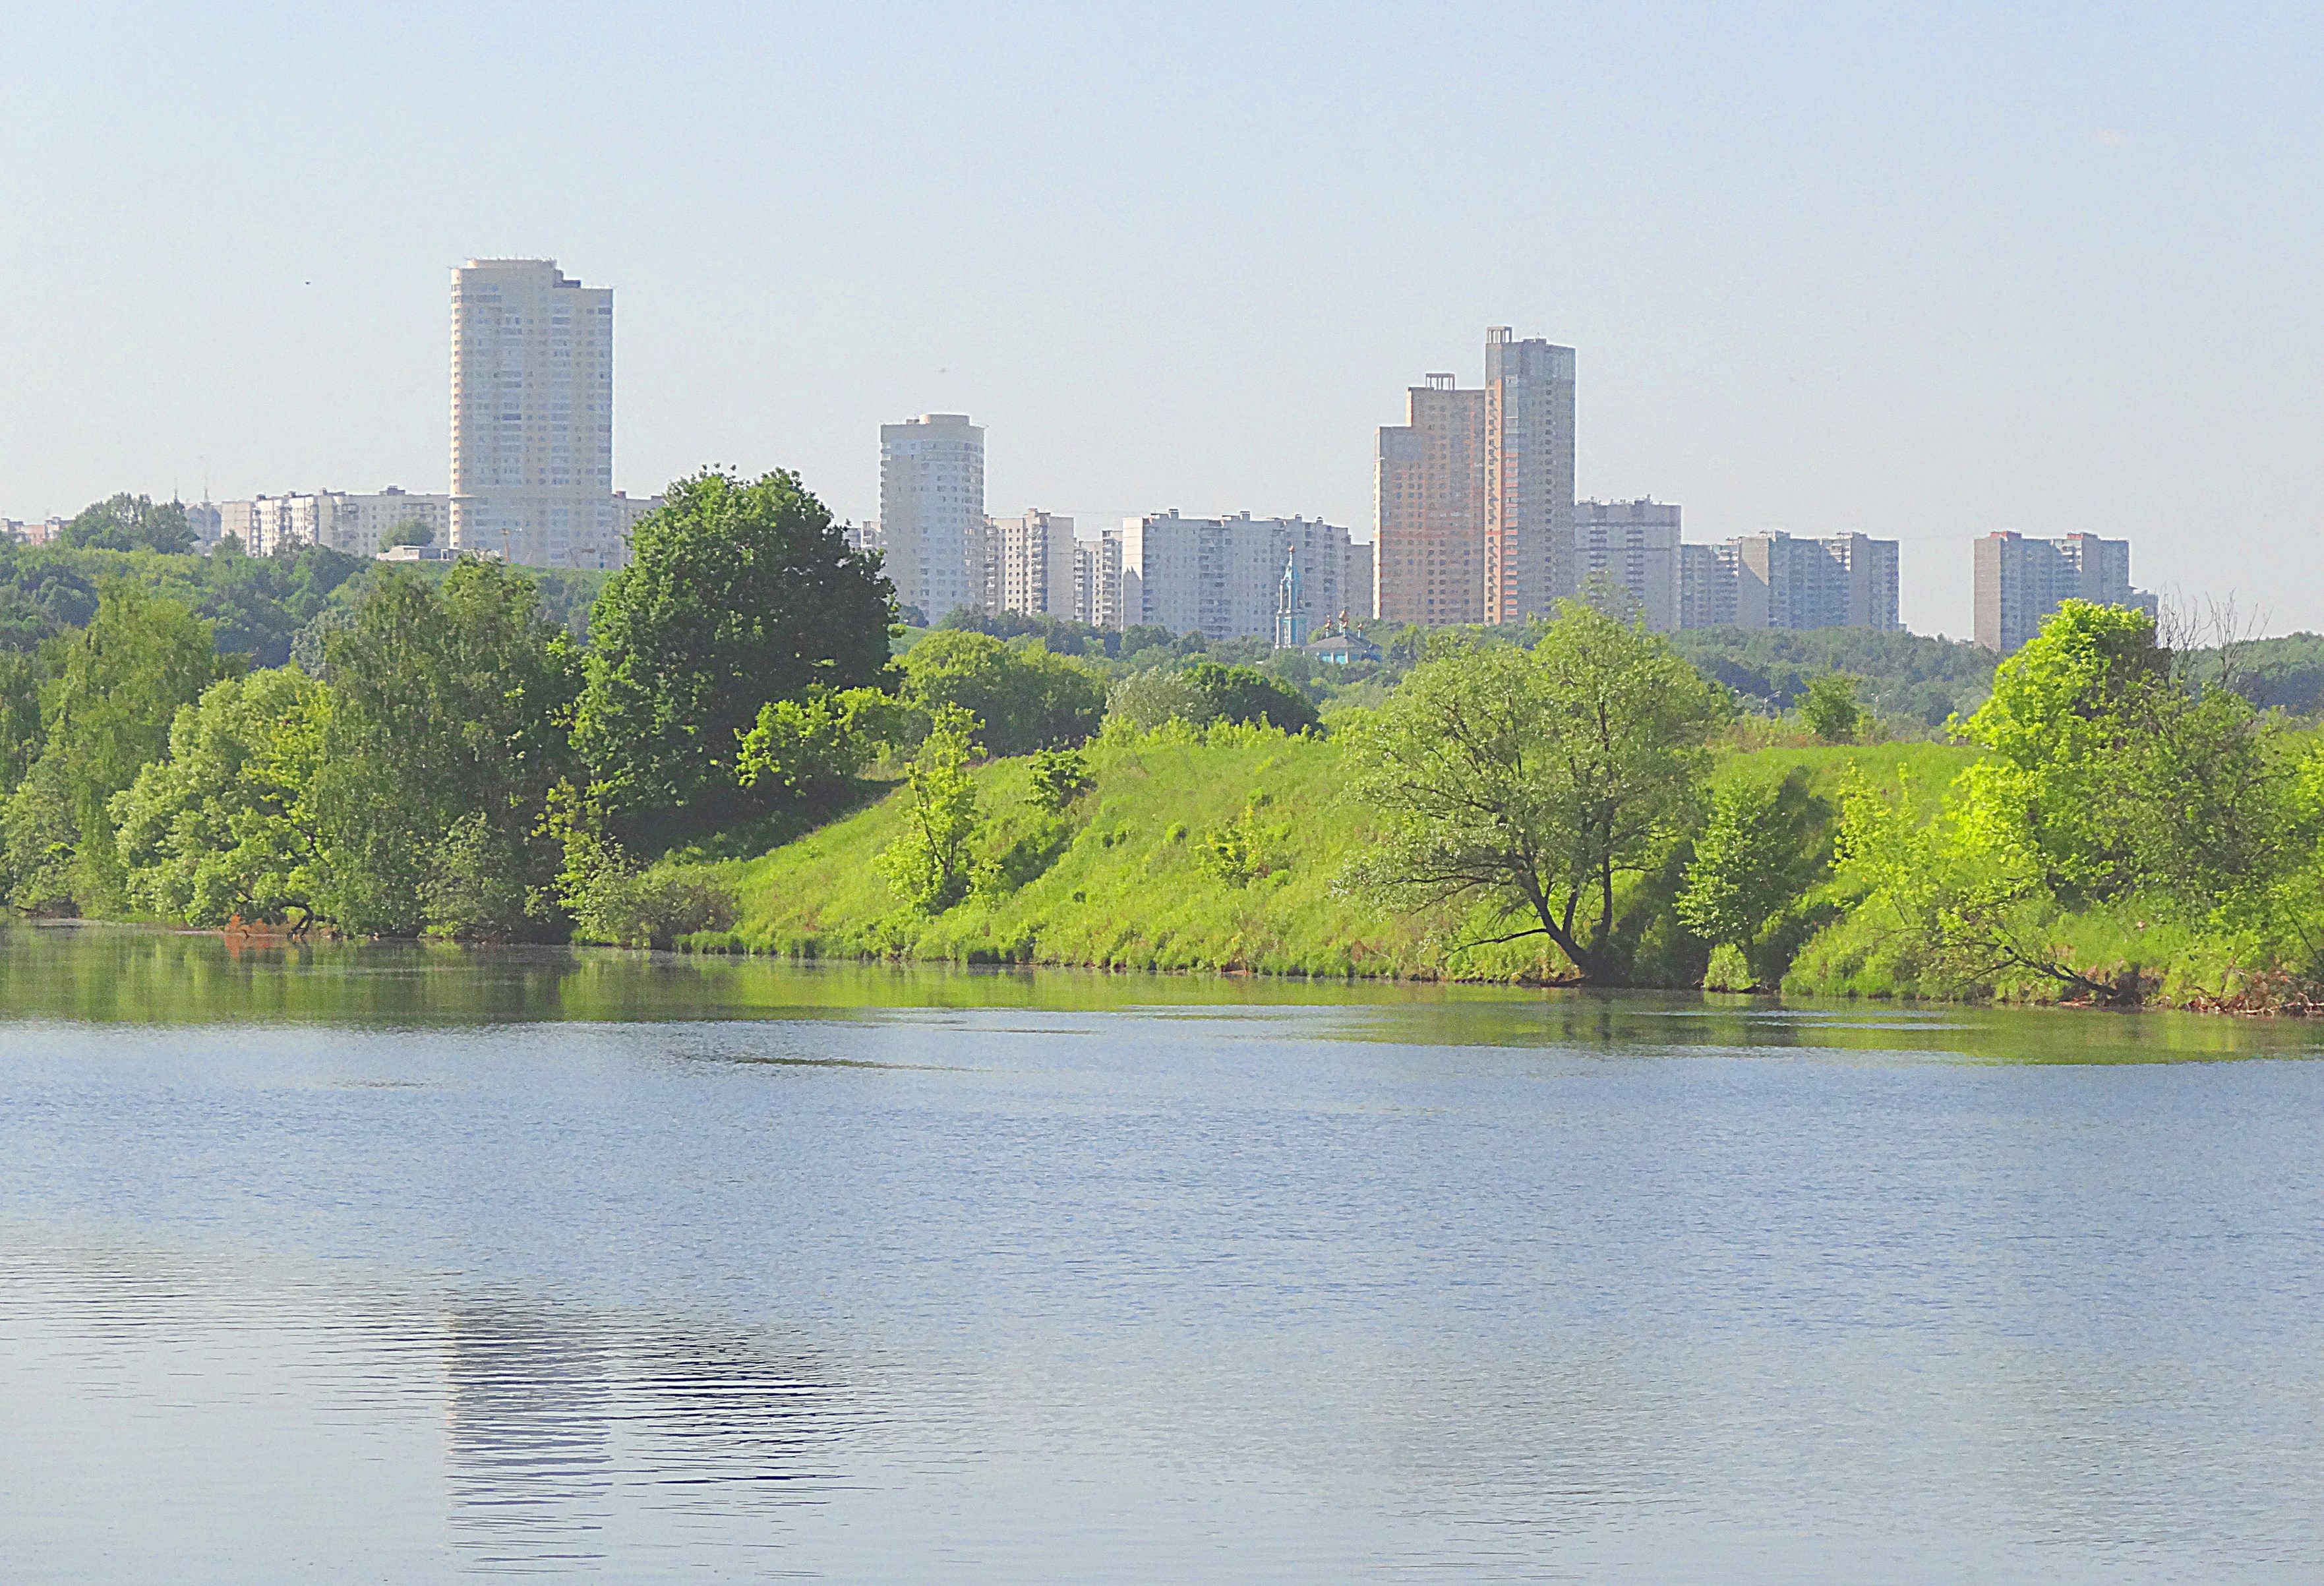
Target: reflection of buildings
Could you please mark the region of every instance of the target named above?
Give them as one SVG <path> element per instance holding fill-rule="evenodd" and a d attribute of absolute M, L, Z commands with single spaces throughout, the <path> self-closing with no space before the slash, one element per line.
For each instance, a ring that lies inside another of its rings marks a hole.
<path fill-rule="evenodd" d="M 446 1462 L 451 1526 L 462 1548 L 510 1566 L 563 1564 L 591 1555 L 614 1514 L 635 1505 L 621 1490 L 654 1482 L 678 1495 L 668 1502 L 728 1517 L 749 1502 L 796 1502 L 817 1486 L 809 1452 L 828 1446 L 843 1401 L 825 1372 L 753 1333 L 515 1302 L 454 1301 L 440 1317 L 446 1385 Z"/>

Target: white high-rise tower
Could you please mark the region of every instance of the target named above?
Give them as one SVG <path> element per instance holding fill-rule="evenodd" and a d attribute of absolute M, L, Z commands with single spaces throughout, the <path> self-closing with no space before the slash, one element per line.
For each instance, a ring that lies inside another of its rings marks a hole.
<path fill-rule="evenodd" d="M 918 608 L 932 623 L 957 608 L 988 604 L 982 556 L 987 530 L 984 512 L 984 430 L 963 414 L 932 414 L 881 428 L 881 525 L 887 547 L 884 570 L 895 586 L 900 604 Z"/>
<path fill-rule="evenodd" d="M 553 260 L 472 260 L 454 272 L 450 543 L 456 549 L 501 554 L 512 563 L 546 567 L 610 567 L 622 565 L 629 517 L 612 489 L 612 289 L 586 287 L 563 275 Z"/>

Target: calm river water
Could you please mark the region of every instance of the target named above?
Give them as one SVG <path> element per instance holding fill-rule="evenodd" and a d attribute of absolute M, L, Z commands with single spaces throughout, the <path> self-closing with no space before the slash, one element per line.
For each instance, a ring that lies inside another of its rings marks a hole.
<path fill-rule="evenodd" d="M 585 954 L 355 948 L 233 953 L 211 937 L 19 927 L 0 945 L 0 1573 L 32 1581 L 427 1581 L 491 1572 L 646 1580 L 2314 1581 L 2324 1577 L 2324 1073 L 2307 1027 L 2085 1014 L 1776 1010 L 1749 1003 L 1072 975 L 913 974 Z"/>

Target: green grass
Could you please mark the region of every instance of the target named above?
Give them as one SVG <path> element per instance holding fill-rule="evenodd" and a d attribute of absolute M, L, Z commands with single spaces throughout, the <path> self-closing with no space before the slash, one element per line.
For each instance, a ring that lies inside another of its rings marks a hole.
<path fill-rule="evenodd" d="M 1460 942 L 1496 933 L 1481 911 L 1432 917 L 1390 916 L 1334 891 L 1333 881 L 1375 831 L 1370 815 L 1343 796 L 1342 751 L 1334 741 L 1231 724 L 1200 732 L 1176 724 L 1142 736 L 1114 730 L 1087 748 L 1096 785 L 1059 818 L 1032 807 L 1027 761 L 997 760 L 974 772 L 985 820 L 980 853 L 1002 876 L 955 908 L 928 917 L 905 908 L 872 862 L 902 829 L 903 803 L 892 795 L 761 855 L 703 866 L 739 900 L 734 929 L 691 942 L 695 947 L 820 957 L 1085 965 L 1121 969 L 1240 971 L 1287 974 L 1511 981 L 1562 979 L 1566 966 L 1540 939 L 1462 951 Z M 1723 754 L 1716 774 L 1777 777 L 1803 766 L 1819 792 L 1836 793 L 1852 766 L 1876 782 L 1893 783 L 1899 766 L 1912 770 L 1916 798 L 1934 798 L 1969 754 L 1941 744 L 1899 743 L 1872 747 L 1766 749 Z M 1683 844 L 1659 872 L 1627 881 L 1620 894 L 1623 934 L 1643 983 L 1694 984 L 1706 950 L 1677 929 L 1666 908 L 1689 853 Z M 1246 880 L 1212 858 L 1210 838 L 1232 831 L 1254 854 Z"/>

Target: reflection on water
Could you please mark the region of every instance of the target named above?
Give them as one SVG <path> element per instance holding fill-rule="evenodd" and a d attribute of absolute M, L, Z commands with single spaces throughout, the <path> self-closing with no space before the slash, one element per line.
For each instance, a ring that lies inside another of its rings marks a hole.
<path fill-rule="evenodd" d="M 230 954 L 216 939 L 104 929 L 0 932 L 0 1572 L 46 1581 L 443 1578 L 507 1572 L 599 1579 L 1053 1580 L 2306 1580 L 2324 1575 L 2324 1072 L 2301 1026 L 1100 976 L 917 974 L 598 954 L 346 947 Z"/>

